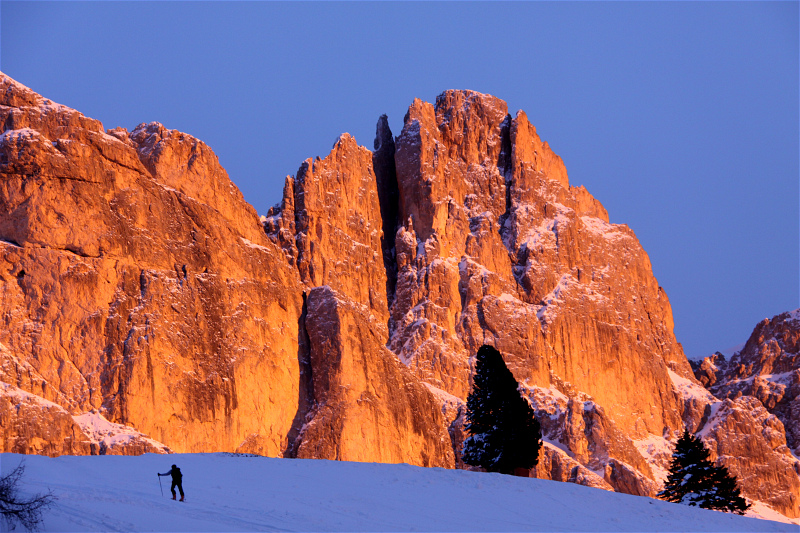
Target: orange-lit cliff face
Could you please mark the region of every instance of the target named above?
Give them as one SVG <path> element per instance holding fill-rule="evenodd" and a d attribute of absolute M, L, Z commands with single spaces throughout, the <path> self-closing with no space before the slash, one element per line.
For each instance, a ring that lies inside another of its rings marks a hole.
<path fill-rule="evenodd" d="M 1 87 L 3 124 L 0 204 L 2 324 L 0 336 L 3 381 L 59 405 L 73 416 L 97 408 L 106 419 L 129 425 L 178 451 L 240 448 L 278 455 L 284 450 L 296 415 L 299 394 L 298 319 L 302 311 L 302 292 L 296 270 L 287 265 L 263 231 L 255 210 L 244 201 L 209 148 L 190 136 L 153 124 L 141 126 L 129 134 L 125 130 L 104 131 L 100 123 L 46 100 L 4 76 Z M 4 438 L 5 451 L 71 453 L 37 434 L 44 423 Z M 13 418 L 13 410 L 6 406 L 4 416 Z"/>
<path fill-rule="evenodd" d="M 343 134 L 327 157 L 307 160 L 286 182 L 282 203 L 259 221 L 207 146 L 191 136 L 153 124 L 109 131 L 74 110 L 49 102 L 5 76 L 0 83 L 4 129 L 0 144 L 0 321 L 0 405 L 4 450 L 31 453 L 139 453 L 166 445 L 173 451 L 244 451 L 272 455 L 457 467 L 473 356 L 484 342 L 498 347 L 536 409 L 548 441 L 535 475 L 642 495 L 655 494 L 669 460 L 669 444 L 685 424 L 698 431 L 715 419 L 713 442 L 741 439 L 759 443 L 758 457 L 744 457 L 730 470 L 745 476 L 761 463 L 789 468 L 744 487 L 746 494 L 798 517 L 796 459 L 783 453 L 777 436 L 761 432 L 765 423 L 782 428 L 761 405 L 746 405 L 750 417 L 732 424 L 708 416 L 718 401 L 698 384 L 674 336 L 670 304 L 653 276 L 648 258 L 629 227 L 609 223 L 605 209 L 584 188 L 570 186 L 563 162 L 538 135 L 522 111 L 511 117 L 503 100 L 470 91 L 447 91 L 433 105 L 415 100 L 396 139 L 381 118 L 373 152 Z M 746 407 L 734 403 L 725 409 L 737 414 Z"/>

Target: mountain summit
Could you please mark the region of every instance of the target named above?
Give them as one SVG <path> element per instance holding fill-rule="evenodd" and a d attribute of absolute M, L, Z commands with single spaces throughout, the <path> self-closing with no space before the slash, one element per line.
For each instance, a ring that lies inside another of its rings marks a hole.
<path fill-rule="evenodd" d="M 512 117 L 501 99 L 471 91 L 445 91 L 431 104 L 414 99 L 396 138 L 381 116 L 372 152 L 344 133 L 325 158 L 307 159 L 285 183 L 281 202 L 259 219 L 204 142 L 156 123 L 112 130 L 5 77 L 0 78 L 0 116 L 6 129 L 0 138 L 0 381 L 0 414 L 5 452 L 57 454 L 230 451 L 279 456 L 461 467 L 465 404 L 478 347 L 495 345 L 533 405 L 547 441 L 533 475 L 640 495 L 654 496 L 665 476 L 672 445 L 685 427 L 697 432 L 719 417 L 719 401 L 700 385 L 674 336 L 670 303 L 654 277 L 648 257 L 627 225 L 610 224 L 605 208 L 582 187 L 570 186 L 565 166 L 520 110 Z M 800 462 L 787 451 L 784 425 L 761 404 L 739 399 L 725 408 L 736 420 L 708 439 L 749 439 L 763 444 L 764 453 L 728 468 L 743 481 L 742 493 L 791 517 L 799 517 Z M 763 462 L 774 474 L 753 476 Z"/>

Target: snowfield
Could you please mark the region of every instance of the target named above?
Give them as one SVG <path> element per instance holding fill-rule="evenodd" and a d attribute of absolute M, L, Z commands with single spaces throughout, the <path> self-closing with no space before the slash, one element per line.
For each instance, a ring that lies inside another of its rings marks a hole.
<path fill-rule="evenodd" d="M 411 466 L 314 460 L 295 460 L 218 453 L 127 456 L 70 456 L 52 457 L 0 454 L 0 471 L 5 475 L 24 460 L 26 468 L 22 493 L 53 491 L 59 500 L 44 516 L 43 531 L 157 531 L 161 532 L 286 531 L 755 531 L 800 531 L 797 525 L 731 515 L 565 483 L 492 474 Z M 171 501 L 168 477 L 161 478 L 165 495 L 161 495 L 157 473 L 168 471 L 173 462 L 183 471 L 186 502 Z"/>

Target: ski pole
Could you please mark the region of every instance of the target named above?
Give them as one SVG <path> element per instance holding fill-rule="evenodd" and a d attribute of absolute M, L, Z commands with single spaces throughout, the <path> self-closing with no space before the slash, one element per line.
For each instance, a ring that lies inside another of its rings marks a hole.
<path fill-rule="evenodd" d="M 164 496 L 163 493 L 163 487 L 160 480 L 161 476 L 159 475 L 158 474 L 158 478 L 161 491 L 162 497 Z"/>

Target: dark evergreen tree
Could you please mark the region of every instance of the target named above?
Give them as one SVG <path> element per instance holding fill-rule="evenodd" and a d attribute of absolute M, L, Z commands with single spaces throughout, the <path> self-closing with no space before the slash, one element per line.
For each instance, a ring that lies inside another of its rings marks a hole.
<path fill-rule="evenodd" d="M 685 430 L 676 445 L 667 481 L 662 491 L 658 493 L 658 497 L 664 500 L 709 509 L 726 511 L 742 514 L 750 507 L 740 494 L 735 477 L 731 475 L 725 466 L 715 466 L 709 459 L 709 452 L 701 441 Z"/>
<path fill-rule="evenodd" d="M 465 441 L 462 456 L 465 463 L 484 468 L 488 471 L 510 474 L 517 468 L 529 469 L 537 465 L 541 441 L 541 430 L 530 403 L 521 396 L 517 382 L 503 360 L 502 355 L 492 346 L 484 345 L 478 350 L 473 387 L 467 401 L 466 428 L 470 435 Z"/>

